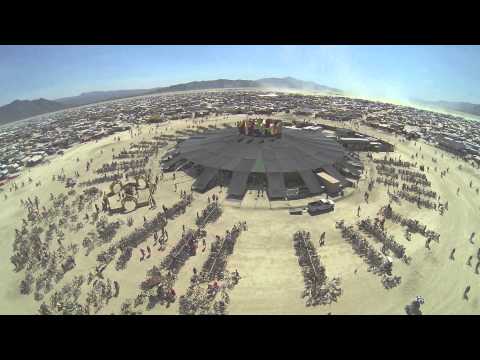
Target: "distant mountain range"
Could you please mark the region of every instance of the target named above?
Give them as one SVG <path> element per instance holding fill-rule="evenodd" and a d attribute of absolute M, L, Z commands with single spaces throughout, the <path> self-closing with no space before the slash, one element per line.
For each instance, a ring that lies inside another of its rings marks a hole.
<path fill-rule="evenodd" d="M 151 94 L 184 91 L 237 88 L 268 88 L 282 90 L 298 90 L 317 91 L 336 94 L 342 94 L 341 90 L 311 82 L 299 80 L 291 77 L 283 78 L 267 78 L 256 80 L 234 80 L 222 79 L 206 81 L 197 81 L 156 88 L 148 89 L 118 90 L 114 91 L 99 91 L 83 93 L 77 96 L 60 98 L 52 101 L 44 99 L 32 100 L 17 100 L 0 108 L 0 125 L 34 116 L 68 108 L 96 103 L 111 100 Z"/>
<path fill-rule="evenodd" d="M 438 101 L 429 101 L 418 99 L 412 99 L 412 102 L 421 105 L 438 108 L 440 109 L 460 112 L 473 115 L 480 116 L 480 104 L 476 104 L 465 102 Z"/>
<path fill-rule="evenodd" d="M 330 92 L 341 92 L 341 90 L 336 89 L 310 82 L 295 79 L 290 77 L 284 78 L 268 78 L 256 80 L 233 80 L 223 79 L 204 81 L 196 81 L 168 86 L 149 89 L 123 90 L 111 91 L 101 91 L 84 93 L 78 96 L 56 99 L 55 101 L 70 107 L 75 106 L 80 106 L 98 102 L 137 96 L 152 94 L 172 92 L 200 90 L 236 88 L 273 88 L 291 90 L 308 90 Z"/>
<path fill-rule="evenodd" d="M 54 112 L 65 108 L 65 105 L 55 101 L 52 101 L 41 98 L 36 100 L 16 100 L 9 104 L 4 106 L 0 107 L 0 125 L 38 115 L 46 113 Z"/>
<path fill-rule="evenodd" d="M 144 90 L 127 90 L 105 91 L 99 91 L 83 93 L 77 96 L 60 98 L 53 101 L 63 104 L 68 107 L 72 107 L 85 105 L 117 98 L 122 98 L 142 95 L 148 92 L 149 90 L 142 89 Z"/>

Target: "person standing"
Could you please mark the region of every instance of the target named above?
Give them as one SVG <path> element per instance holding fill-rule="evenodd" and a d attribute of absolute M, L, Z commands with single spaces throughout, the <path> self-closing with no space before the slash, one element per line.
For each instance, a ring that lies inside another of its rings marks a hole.
<path fill-rule="evenodd" d="M 157 206 L 156 207 L 156 202 L 152 196 L 152 200 L 151 198 L 152 202 L 152 207 L 154 210 Z"/>

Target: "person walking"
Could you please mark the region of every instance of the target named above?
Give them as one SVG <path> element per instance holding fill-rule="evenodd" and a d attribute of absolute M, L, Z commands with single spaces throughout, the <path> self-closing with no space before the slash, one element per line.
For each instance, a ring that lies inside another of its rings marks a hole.
<path fill-rule="evenodd" d="M 469 266 L 471 266 L 471 262 L 473 258 L 473 255 L 471 255 L 468 259 L 466 264 Z"/>
<path fill-rule="evenodd" d="M 457 249 L 453 248 L 450 254 L 450 260 L 455 260 L 454 255 L 456 250 Z"/>

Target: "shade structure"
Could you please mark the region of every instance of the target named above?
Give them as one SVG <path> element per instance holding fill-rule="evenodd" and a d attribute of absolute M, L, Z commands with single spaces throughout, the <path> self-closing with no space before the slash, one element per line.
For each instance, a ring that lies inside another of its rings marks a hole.
<path fill-rule="evenodd" d="M 234 172 L 232 178 L 232 180 L 229 187 L 228 194 L 229 196 L 238 197 L 243 197 L 246 191 L 247 186 L 247 182 L 249 174 L 248 172 Z"/>
<path fill-rule="evenodd" d="M 269 196 L 281 198 L 285 196 L 285 181 L 283 176 L 288 173 L 298 173 L 311 194 L 318 194 L 322 191 L 321 183 L 313 171 L 344 162 L 346 153 L 345 149 L 333 139 L 325 137 L 320 131 L 313 131 L 284 129 L 281 137 L 254 137 L 240 134 L 235 127 L 193 137 L 179 143 L 176 148 L 176 154 L 170 162 L 185 160 L 201 166 L 205 169 L 195 183 L 195 187 L 202 188 L 207 186 L 214 170 L 230 172 L 232 175 L 229 186 L 229 195 L 240 197 L 244 195 L 247 187 L 249 173 L 264 174 L 267 180 L 267 192 Z"/>
<path fill-rule="evenodd" d="M 275 199 L 285 198 L 286 194 L 286 188 L 283 173 L 277 173 L 267 173 L 267 177 L 268 187 L 267 193 L 270 198 Z"/>
<path fill-rule="evenodd" d="M 207 188 L 209 184 L 219 172 L 219 170 L 214 168 L 204 168 L 204 169 L 198 178 L 197 178 L 192 186 L 192 190 L 193 189 L 200 192 L 204 192 Z"/>
<path fill-rule="evenodd" d="M 303 170 L 305 171 L 300 171 L 299 173 L 302 179 L 309 190 L 311 194 L 318 194 L 322 192 L 322 188 L 320 183 L 316 177 L 316 175 L 310 170 Z"/>

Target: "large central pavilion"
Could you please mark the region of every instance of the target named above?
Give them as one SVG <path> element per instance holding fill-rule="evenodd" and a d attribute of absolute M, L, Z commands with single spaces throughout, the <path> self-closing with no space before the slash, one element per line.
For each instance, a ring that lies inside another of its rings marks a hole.
<path fill-rule="evenodd" d="M 164 161 L 164 166 L 176 166 L 180 164 L 189 164 L 195 166 L 199 173 L 191 189 L 201 192 L 206 190 L 214 183 L 222 183 L 228 187 L 228 196 L 235 198 L 242 198 L 253 180 L 265 188 L 270 199 L 282 199 L 286 197 L 287 189 L 296 186 L 302 188 L 307 195 L 316 195 L 322 193 L 325 188 L 321 178 L 316 174 L 323 172 L 336 179 L 343 187 L 351 184 L 338 170 L 345 166 L 348 157 L 345 149 L 333 139 L 325 137 L 321 131 L 312 131 L 284 128 L 279 136 L 259 136 L 243 135 L 236 127 L 193 136 L 179 143 L 176 147 L 172 157 Z"/>

